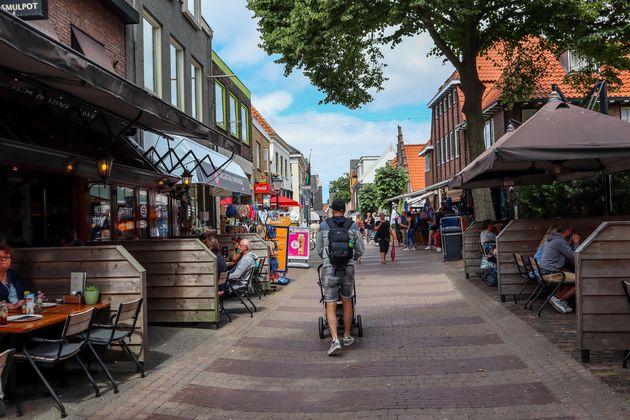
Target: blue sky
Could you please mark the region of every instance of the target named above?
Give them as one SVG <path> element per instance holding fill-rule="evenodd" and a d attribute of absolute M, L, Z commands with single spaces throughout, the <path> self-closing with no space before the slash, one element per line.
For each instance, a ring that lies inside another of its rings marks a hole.
<path fill-rule="evenodd" d="M 380 155 L 390 143 L 396 144 L 396 125 L 402 126 L 406 143 L 423 143 L 428 139 L 430 130 L 430 112 L 425 105 L 452 71 L 452 67 L 433 57 L 429 58 L 425 55 L 432 46 L 430 38 L 424 35 L 408 39 L 393 50 L 389 49 L 384 50 L 386 64 L 385 75 L 389 78 L 382 91 L 376 94 L 374 102 L 354 111 L 338 105 L 318 105 L 323 96 L 300 72 L 284 77 L 283 68 L 258 47 L 260 40 L 253 14 L 246 7 L 246 0 L 221 1 L 217 0 L 204 0 L 203 4 L 204 16 L 214 30 L 213 48 L 248 87 L 252 92 L 252 102 L 282 137 L 306 156 L 312 151 L 313 169 L 319 171 L 327 198 L 327 184 L 349 170 L 349 160 L 364 155 Z"/>

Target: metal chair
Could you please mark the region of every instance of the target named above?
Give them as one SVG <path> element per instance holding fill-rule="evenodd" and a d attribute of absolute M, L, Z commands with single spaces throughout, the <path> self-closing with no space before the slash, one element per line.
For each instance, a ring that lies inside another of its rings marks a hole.
<path fill-rule="evenodd" d="M 137 370 L 144 379 L 145 376 L 144 367 L 138 360 L 128 346 L 125 340 L 131 337 L 135 329 L 144 298 L 139 298 L 129 302 L 121 303 L 115 316 L 112 324 L 94 324 L 88 336 L 88 346 L 113 385 L 115 394 L 118 392 L 116 383 L 111 374 L 98 356 L 92 345 L 103 346 L 109 346 L 113 344 L 122 346 L 136 365 Z"/>
<path fill-rule="evenodd" d="M 533 271 L 530 264 L 528 260 L 518 253 L 513 253 L 513 257 L 517 266 L 520 276 L 524 278 L 525 281 L 521 290 L 514 298 L 514 303 L 517 304 L 519 299 L 530 284 L 530 283 L 534 282 L 537 284 L 535 277 L 530 275 Z M 528 300 L 525 307 L 529 304 L 529 298 Z"/>
<path fill-rule="evenodd" d="M 240 283 L 236 284 L 233 283 L 228 276 L 228 287 L 230 292 L 237 296 L 240 301 L 250 314 L 253 319 L 253 313 L 249 307 L 245 302 L 245 298 L 251 305 L 256 313 L 257 309 L 255 305 L 249 297 L 249 290 L 251 289 L 254 276 L 255 272 L 255 266 L 251 266 L 245 274 L 246 281 L 240 281 Z"/>
<path fill-rule="evenodd" d="M 626 280 L 622 281 L 621 282 L 622 286 L 629 304 L 630 304 L 630 281 Z M 628 362 L 630 359 L 630 349 L 624 351 L 623 369 L 628 367 Z"/>
<path fill-rule="evenodd" d="M 224 290 L 218 290 L 219 306 L 220 315 L 226 315 L 228 319 L 228 322 L 232 322 L 231 317 L 224 305 L 225 287 Z M 220 289 L 220 286 L 228 287 L 226 285 L 228 277 L 228 272 L 224 272 L 219 274 L 217 285 L 217 289 Z"/>
<path fill-rule="evenodd" d="M 71 358 L 75 359 L 88 378 L 94 389 L 96 397 L 100 397 L 100 391 L 97 385 L 79 355 L 88 341 L 94 312 L 94 307 L 82 312 L 68 315 L 60 339 L 55 339 L 31 338 L 25 343 L 21 354 L 16 354 L 16 357 L 25 358 L 33 368 L 59 407 L 62 418 L 67 416 L 64 405 L 39 368 L 37 364 L 55 364 Z"/>
<path fill-rule="evenodd" d="M 262 286 L 262 280 L 261 278 L 266 259 L 266 257 L 262 257 L 258 259 L 258 264 L 255 269 L 252 281 L 252 289 L 257 295 L 260 300 L 264 294 L 266 297 L 266 293 Z"/>
<path fill-rule="evenodd" d="M 530 256 L 528 258 L 534 274 L 539 284 L 539 285 L 530 298 L 531 302 L 530 311 L 534 302 L 538 298 L 545 288 L 553 287 L 552 292 L 547 297 L 545 301 L 538 310 L 538 316 L 540 317 L 543 309 L 544 309 L 551 299 L 564 283 L 566 278 L 565 274 L 561 271 L 552 272 L 550 273 L 542 274 L 537 262 L 534 257 Z M 549 275 L 560 275 L 558 278 L 551 281 L 544 278 L 550 278 Z"/>
<path fill-rule="evenodd" d="M 7 382 L 11 369 L 13 369 L 13 355 L 15 351 L 14 349 L 8 349 L 1 353 L 0 354 L 0 417 L 6 416 L 7 412 L 5 401 L 6 394 L 5 390 L 6 388 Z M 12 401 L 15 403 L 19 416 L 21 410 L 17 401 Z M 15 394 L 10 396 L 15 400 Z"/>

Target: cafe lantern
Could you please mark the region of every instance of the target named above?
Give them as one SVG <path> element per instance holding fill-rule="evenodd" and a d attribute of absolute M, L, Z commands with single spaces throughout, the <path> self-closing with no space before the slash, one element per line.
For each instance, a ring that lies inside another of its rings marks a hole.
<path fill-rule="evenodd" d="M 182 175 L 181 174 L 182 184 L 186 190 L 187 189 L 192 185 L 192 174 L 187 170 L 186 169 Z"/>
<path fill-rule="evenodd" d="M 97 171 L 99 176 L 104 182 L 108 179 L 111 174 L 113 162 L 114 158 L 110 155 L 105 155 L 97 160 Z"/>
<path fill-rule="evenodd" d="M 77 162 L 75 158 L 69 158 L 66 162 L 64 167 L 67 174 L 74 174 L 76 170 Z"/>

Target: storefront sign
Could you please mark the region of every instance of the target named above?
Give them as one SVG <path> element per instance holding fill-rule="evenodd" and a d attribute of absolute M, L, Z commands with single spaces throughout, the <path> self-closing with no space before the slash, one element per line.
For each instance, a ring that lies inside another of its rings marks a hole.
<path fill-rule="evenodd" d="M 48 19 L 48 0 L 34 0 L 30 1 L 18 0 L 0 0 L 0 8 L 9 13 L 26 20 Z"/>
<path fill-rule="evenodd" d="M 309 260 L 309 238 L 310 230 L 307 228 L 302 228 L 292 227 L 289 229 L 288 248 L 288 258 L 295 260 Z"/>
<path fill-rule="evenodd" d="M 258 183 L 254 185 L 254 192 L 257 194 L 270 194 L 271 192 L 271 188 L 270 184 L 264 183 Z"/>
<path fill-rule="evenodd" d="M 276 236 L 273 240 L 277 245 L 277 251 L 278 267 L 277 272 L 286 272 L 288 269 L 288 259 L 289 237 L 289 226 L 291 222 L 288 217 L 280 217 L 278 220 L 268 221 L 268 225 L 276 226 Z"/>

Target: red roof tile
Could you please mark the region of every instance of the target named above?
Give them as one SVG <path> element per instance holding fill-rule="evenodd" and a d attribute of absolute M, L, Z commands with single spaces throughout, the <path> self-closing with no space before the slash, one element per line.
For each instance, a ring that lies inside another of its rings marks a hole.
<path fill-rule="evenodd" d="M 425 144 L 406 144 L 404 147 L 407 164 L 408 172 L 412 189 L 414 192 L 425 188 L 425 158 L 419 156 L 419 152 L 425 147 Z"/>
<path fill-rule="evenodd" d="M 275 131 L 259 112 L 258 112 L 256 108 L 252 105 L 251 108 L 251 114 L 252 118 L 256 120 L 258 122 L 268 135 L 272 135 L 277 133 Z"/>

